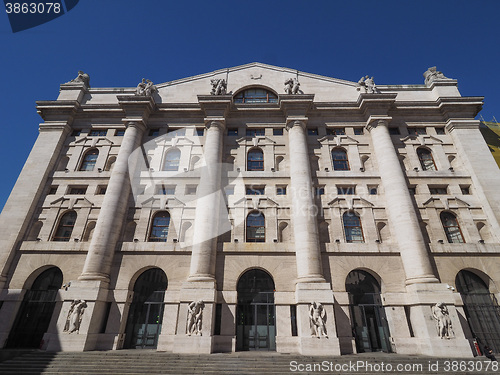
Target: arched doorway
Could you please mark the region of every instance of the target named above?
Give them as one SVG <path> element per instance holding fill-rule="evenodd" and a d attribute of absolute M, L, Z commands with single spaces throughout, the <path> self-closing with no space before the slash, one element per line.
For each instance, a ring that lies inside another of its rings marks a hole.
<path fill-rule="evenodd" d="M 239 280 L 237 286 L 238 299 L 237 312 L 236 342 L 237 350 L 241 351 L 256 350 L 265 350 L 272 351 L 276 350 L 275 336 L 276 336 L 275 314 L 274 297 L 274 283 L 272 277 L 264 271 L 257 269 L 253 269 L 244 273 Z"/>
<path fill-rule="evenodd" d="M 63 276 L 61 270 L 56 267 L 51 267 L 43 272 L 36 278 L 31 287 L 26 293 L 22 302 L 6 344 L 6 348 L 39 348 L 44 334 L 47 332 L 55 307 L 57 294 L 63 283 Z"/>
<path fill-rule="evenodd" d="M 374 277 L 367 272 L 360 270 L 354 270 L 349 273 L 346 279 L 346 290 L 349 294 L 352 328 L 356 343 L 357 352 L 374 352 L 378 351 L 391 352 L 390 335 L 386 317 L 381 301 L 380 290 L 380 286 Z"/>
<path fill-rule="evenodd" d="M 159 334 L 161 333 L 163 314 L 164 297 L 167 286 L 167 277 L 161 269 L 153 268 L 142 273 L 135 283 L 133 300 L 130 307 L 127 321 L 124 348 L 149 349 L 153 349 L 157 347 Z"/>
<path fill-rule="evenodd" d="M 484 281 L 476 274 L 466 270 L 462 270 L 457 274 L 455 282 L 457 290 L 461 295 L 464 304 L 464 308 L 467 319 L 473 335 L 478 339 L 482 345 L 487 345 L 496 352 L 500 352 L 500 308 L 497 300 L 494 294 L 490 292 L 488 287 Z"/>

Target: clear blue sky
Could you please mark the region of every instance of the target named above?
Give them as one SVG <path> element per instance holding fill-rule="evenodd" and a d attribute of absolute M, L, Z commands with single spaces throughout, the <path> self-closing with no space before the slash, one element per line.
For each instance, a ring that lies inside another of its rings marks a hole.
<path fill-rule="evenodd" d="M 14 34 L 11 31 L 6 14 L 0 15 L 1 70 L 0 117 L 4 137 L 0 151 L 1 174 L 0 191 L 0 209 L 4 205 L 35 141 L 41 120 L 35 109 L 35 100 L 55 100 L 58 95 L 59 85 L 74 78 L 79 69 L 89 73 L 92 87 L 135 86 L 143 76 L 159 83 L 255 61 L 353 81 L 366 74 L 373 75 L 377 84 L 423 84 L 423 71 L 434 65 L 448 77 L 457 79 L 462 96 L 485 96 L 485 105 L 481 113 L 487 121 L 496 116 L 500 121 L 499 23 L 500 1 L 462 0 L 406 1 L 286 0 L 221 1 L 157 0 L 82 0 L 75 8 L 63 16 L 41 26 Z"/>

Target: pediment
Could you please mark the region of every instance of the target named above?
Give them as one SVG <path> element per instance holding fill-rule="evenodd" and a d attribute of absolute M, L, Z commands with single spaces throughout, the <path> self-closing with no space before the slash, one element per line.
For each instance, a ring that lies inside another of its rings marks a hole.
<path fill-rule="evenodd" d="M 79 143 L 87 144 L 88 140 L 89 142 L 91 146 L 92 147 L 104 145 L 112 145 L 113 143 L 112 141 L 105 137 L 89 137 L 85 136 L 85 137 L 80 138 L 71 143 L 72 145 L 75 144 L 81 144 Z"/>
<path fill-rule="evenodd" d="M 244 197 L 240 199 L 234 203 L 233 207 L 244 207 L 254 209 L 259 209 L 271 207 L 278 207 L 279 205 L 277 202 L 270 198 L 265 196 L 259 195 L 260 196 Z"/>
<path fill-rule="evenodd" d="M 152 207 L 164 209 L 165 208 L 171 208 L 182 207 L 186 205 L 186 204 L 175 197 L 169 196 L 151 196 L 145 200 L 141 203 L 142 207 Z"/>
<path fill-rule="evenodd" d="M 84 197 L 66 196 L 62 196 L 51 202 L 50 203 L 51 206 L 56 206 L 56 205 L 61 207 L 66 205 L 67 202 L 67 207 L 71 209 L 75 207 L 76 206 L 85 207 L 89 207 L 93 206 L 93 203 L 86 198 Z"/>
<path fill-rule="evenodd" d="M 276 142 L 268 137 L 266 136 L 258 136 L 254 137 L 246 136 L 247 137 L 242 137 L 236 140 L 238 144 L 243 145 L 249 142 L 255 147 L 260 146 L 258 145 L 276 144 Z"/>
<path fill-rule="evenodd" d="M 373 203 L 361 197 L 355 196 L 338 196 L 328 203 L 329 206 L 337 208 L 342 208 L 350 210 L 360 208 L 369 208 L 374 207 Z"/>
<path fill-rule="evenodd" d="M 317 140 L 322 144 L 326 143 L 330 144 L 334 144 L 337 146 L 353 144 L 357 144 L 360 142 L 359 141 L 347 135 L 327 135 Z"/>

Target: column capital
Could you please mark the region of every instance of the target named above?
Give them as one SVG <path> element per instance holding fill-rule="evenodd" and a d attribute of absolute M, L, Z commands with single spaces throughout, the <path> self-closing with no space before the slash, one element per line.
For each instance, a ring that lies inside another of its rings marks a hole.
<path fill-rule="evenodd" d="M 206 129 L 211 129 L 209 128 L 215 127 L 219 129 L 220 131 L 224 131 L 226 126 L 225 119 L 223 118 L 219 118 L 221 119 L 205 119 L 205 125 Z"/>
<path fill-rule="evenodd" d="M 286 129 L 289 130 L 295 126 L 299 126 L 304 130 L 306 129 L 307 123 L 307 118 L 303 118 L 299 119 L 288 118 L 286 124 Z"/>
<path fill-rule="evenodd" d="M 144 131 L 147 127 L 143 120 L 139 121 L 134 120 L 130 121 L 124 121 L 125 123 L 126 128 L 132 127 Z"/>
<path fill-rule="evenodd" d="M 141 122 L 146 129 L 147 125 L 147 121 L 151 113 L 155 112 L 156 106 L 155 99 L 151 96 L 137 96 L 128 95 L 124 96 L 117 96 L 119 104 L 123 111 L 125 115 L 122 120 L 126 125 L 131 122 Z"/>
<path fill-rule="evenodd" d="M 392 117 L 388 116 L 370 116 L 367 121 L 366 125 L 366 129 L 370 132 L 372 129 L 377 127 L 378 126 L 383 126 L 388 127 L 389 124 L 392 119 Z"/>

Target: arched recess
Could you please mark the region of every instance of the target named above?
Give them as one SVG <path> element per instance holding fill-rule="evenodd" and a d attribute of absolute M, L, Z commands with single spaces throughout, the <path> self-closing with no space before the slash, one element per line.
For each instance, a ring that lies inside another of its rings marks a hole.
<path fill-rule="evenodd" d="M 134 284 L 133 291 L 133 299 L 129 309 L 125 333 L 125 337 L 124 348 L 135 349 L 156 349 L 158 342 L 158 338 L 161 332 L 164 308 L 164 297 L 168 284 L 167 277 L 163 270 L 156 268 L 150 268 L 140 274 Z"/>
<path fill-rule="evenodd" d="M 112 171 L 113 168 L 116 161 L 116 156 L 110 156 L 107 161 L 105 167 L 105 171 Z"/>
<path fill-rule="evenodd" d="M 472 333 L 474 337 L 478 338 L 482 351 L 484 345 L 488 345 L 495 352 L 500 352 L 500 309 L 495 294 L 491 293 L 487 283 L 477 273 L 470 270 L 461 270 L 457 275 L 455 281 L 456 288 L 462 298 L 464 305 L 464 310 Z"/>
<path fill-rule="evenodd" d="M 87 226 L 84 233 L 83 240 L 84 241 L 89 241 L 93 238 L 92 237 L 96 224 L 96 222 L 94 221 L 90 221 L 87 225 Z"/>
<path fill-rule="evenodd" d="M 389 242 L 391 236 L 389 227 L 386 222 L 378 222 L 377 224 L 377 228 L 379 236 L 380 241 L 383 243 Z"/>
<path fill-rule="evenodd" d="M 135 235 L 135 233 L 137 225 L 135 221 L 131 221 L 129 222 L 128 222 L 125 229 L 123 241 L 126 242 L 130 242 L 134 241 Z"/>
<path fill-rule="evenodd" d="M 289 242 L 290 240 L 290 226 L 287 222 L 283 221 L 281 221 L 278 226 L 278 232 L 279 242 Z"/>
<path fill-rule="evenodd" d="M 378 351 L 391 352 L 390 335 L 386 317 L 380 294 L 381 290 L 379 282 L 371 274 L 366 271 L 357 269 L 350 272 L 346 279 L 346 290 L 349 296 L 349 301 L 351 316 L 352 331 L 355 337 L 357 352 L 374 352 Z"/>
<path fill-rule="evenodd" d="M 236 345 L 236 349 L 240 351 L 255 350 L 263 350 L 272 351 L 276 350 L 275 335 L 276 337 L 275 310 L 274 299 L 275 285 L 273 279 L 268 273 L 260 269 L 250 269 L 241 276 L 237 284 L 237 310 Z"/>
<path fill-rule="evenodd" d="M 190 170 L 195 170 L 198 166 L 199 160 L 200 162 L 200 157 L 198 156 L 194 156 L 191 158 L 190 165 Z"/>
<path fill-rule="evenodd" d="M 492 240 L 491 232 L 490 231 L 487 224 L 483 222 L 478 222 L 476 225 L 477 228 L 482 241 L 487 242 L 491 242 Z"/>
<path fill-rule="evenodd" d="M 36 221 L 35 224 L 34 222 L 27 238 L 28 241 L 36 241 L 39 236 L 41 230 L 43 226 L 43 222 L 41 221 Z"/>
<path fill-rule="evenodd" d="M 66 156 L 62 156 L 64 157 L 61 157 L 58 164 L 57 171 L 65 171 L 65 168 L 66 170 L 70 159 Z"/>
<path fill-rule="evenodd" d="M 367 155 L 363 155 L 362 157 L 361 155 L 361 160 L 362 170 L 365 171 L 371 171 L 372 169 L 372 163 L 371 158 Z"/>
<path fill-rule="evenodd" d="M 182 224 L 182 226 L 180 238 L 180 242 L 190 242 L 190 241 L 192 238 L 192 223 L 190 222 L 186 222 Z"/>
<path fill-rule="evenodd" d="M 26 292 L 6 343 L 6 348 L 39 348 L 44 334 L 47 332 L 55 307 L 57 294 L 63 283 L 63 275 L 60 269 L 56 267 L 51 267 L 41 272 L 36 278 L 31 286 Z M 40 269 L 35 272 L 40 272 Z"/>
<path fill-rule="evenodd" d="M 329 223 L 325 221 L 321 221 L 319 225 L 319 238 L 321 243 L 330 243 L 330 236 L 329 227 Z"/>
<path fill-rule="evenodd" d="M 278 156 L 276 157 L 275 170 L 277 171 L 284 170 L 284 157 L 282 156 Z"/>

